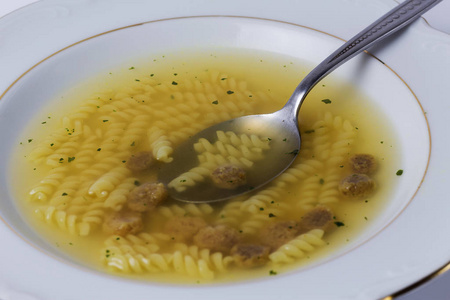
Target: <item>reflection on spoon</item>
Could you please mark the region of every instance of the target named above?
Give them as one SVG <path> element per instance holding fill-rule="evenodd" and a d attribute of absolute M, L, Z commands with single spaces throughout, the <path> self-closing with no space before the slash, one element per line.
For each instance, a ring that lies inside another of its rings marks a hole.
<path fill-rule="evenodd" d="M 298 112 L 303 101 L 311 89 L 322 79 L 336 68 L 353 57 L 416 19 L 442 0 L 409 0 L 401 4 L 384 15 L 335 51 L 308 74 L 300 83 L 284 107 L 280 110 L 271 114 L 245 116 L 219 123 L 200 132 L 175 149 L 173 156 L 173 161 L 162 166 L 158 175 L 160 181 L 167 185 L 170 195 L 177 200 L 196 203 L 222 201 L 261 187 L 279 175 L 289 167 L 299 153 L 301 142 L 301 138 L 298 127 Z M 233 157 L 233 151 L 237 151 L 241 155 Z M 223 153 L 227 153 L 230 159 L 224 159 Z"/>

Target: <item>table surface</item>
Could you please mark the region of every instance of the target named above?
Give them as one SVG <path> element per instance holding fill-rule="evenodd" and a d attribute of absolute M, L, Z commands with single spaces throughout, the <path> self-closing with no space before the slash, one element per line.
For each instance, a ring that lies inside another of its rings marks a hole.
<path fill-rule="evenodd" d="M 446 273 L 436 278 L 406 294 L 395 299 L 397 300 L 450 300 L 450 272 L 446 272 Z M 424 17 L 430 25 L 434 28 L 450 35 L 450 0 L 443 0 L 437 7 L 424 14 Z M 37 2 L 37 0 L 0 0 L 0 17 L 1 17 L 19 8 L 32 3 Z"/>

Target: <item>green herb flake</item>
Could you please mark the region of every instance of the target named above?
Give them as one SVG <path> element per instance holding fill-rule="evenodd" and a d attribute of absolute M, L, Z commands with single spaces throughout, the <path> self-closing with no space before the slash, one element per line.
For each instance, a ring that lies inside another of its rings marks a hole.
<path fill-rule="evenodd" d="M 262 207 L 259 208 L 260 211 L 264 211 L 264 208 Z"/>
<path fill-rule="evenodd" d="M 101 151 L 101 148 L 98 148 L 97 151 Z"/>
<path fill-rule="evenodd" d="M 132 66 L 128 69 L 131 70 L 136 69 L 134 68 L 136 67 Z"/>
<path fill-rule="evenodd" d="M 69 163 L 73 161 L 74 159 L 75 161 L 75 157 L 68 157 L 68 161 Z"/>
<path fill-rule="evenodd" d="M 54 143 L 51 143 L 50 146 L 53 147 L 54 145 Z"/>
<path fill-rule="evenodd" d="M 108 122 L 110 120 L 101 120 L 104 122 Z"/>
<path fill-rule="evenodd" d="M 271 276 L 277 275 L 277 272 L 273 270 L 270 270 L 269 273 L 270 277 Z"/>
<path fill-rule="evenodd" d="M 43 122 L 40 123 L 42 124 L 46 124 L 48 122 L 45 121 Z"/>
<path fill-rule="evenodd" d="M 62 196 L 67 196 L 68 194 L 64 192 L 63 194 L 62 192 Z"/>
<path fill-rule="evenodd" d="M 333 102 L 329 99 L 324 99 L 320 101 L 326 104 L 330 104 Z"/>
<path fill-rule="evenodd" d="M 211 103 L 217 105 L 219 102 L 220 101 L 216 100 Z"/>
<path fill-rule="evenodd" d="M 289 154 L 296 155 L 299 153 L 299 149 L 294 149 L 293 151 L 285 153 L 285 154 Z"/>
<path fill-rule="evenodd" d="M 272 213 L 269 213 L 268 217 L 269 215 L 269 218 L 275 217 L 277 216 Z"/>
<path fill-rule="evenodd" d="M 185 181 L 187 180 L 184 179 L 180 180 L 180 182 L 187 182 Z"/>
<path fill-rule="evenodd" d="M 172 85 L 178 85 L 178 83 L 174 81 L 172 81 Z"/>
<path fill-rule="evenodd" d="M 126 160 L 122 160 L 122 163 L 126 163 Z"/>
<path fill-rule="evenodd" d="M 223 77 L 225 78 L 221 78 L 221 80 L 227 80 L 227 78 Z"/>
<path fill-rule="evenodd" d="M 116 240 L 120 240 L 120 237 L 117 237 Z"/>
<path fill-rule="evenodd" d="M 153 77 L 154 75 L 155 74 L 150 74 L 150 77 Z"/>
<path fill-rule="evenodd" d="M 287 138 L 284 138 L 282 141 L 286 142 L 287 140 Z"/>
<path fill-rule="evenodd" d="M 234 91 L 228 90 L 227 93 L 229 95 L 234 94 Z"/>
<path fill-rule="evenodd" d="M 304 131 L 305 135 L 306 134 L 314 133 L 316 131 L 313 129 L 309 130 Z"/>
<path fill-rule="evenodd" d="M 140 184 L 141 183 L 137 180 L 135 180 L 134 183 L 135 186 L 139 186 Z"/>
<path fill-rule="evenodd" d="M 135 81 L 140 82 L 140 79 L 135 79 Z"/>
<path fill-rule="evenodd" d="M 324 184 L 324 180 L 325 179 L 321 178 L 320 177 L 319 182 L 322 186 Z"/>
<path fill-rule="evenodd" d="M 131 146 L 135 146 L 135 141 L 134 141 L 129 145 Z"/>
<path fill-rule="evenodd" d="M 179 74 L 177 73 L 173 73 L 174 76 L 177 76 Z"/>
<path fill-rule="evenodd" d="M 34 139 L 28 139 L 28 143 L 31 143 L 33 140 Z"/>
<path fill-rule="evenodd" d="M 404 171 L 401 169 L 399 169 L 396 173 L 397 176 L 401 176 L 402 175 Z"/>
<path fill-rule="evenodd" d="M 338 227 L 346 226 L 345 225 L 343 222 L 337 221 L 333 223 Z"/>

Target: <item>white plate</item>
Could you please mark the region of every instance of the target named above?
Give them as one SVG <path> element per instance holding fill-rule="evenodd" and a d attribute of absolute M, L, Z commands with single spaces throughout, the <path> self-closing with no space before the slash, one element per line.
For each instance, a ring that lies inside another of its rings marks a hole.
<path fill-rule="evenodd" d="M 0 297 L 11 299 L 126 299 L 132 294 L 134 299 L 143 299 L 151 295 L 159 299 L 172 299 L 190 296 L 208 300 L 213 295 L 224 298 L 273 299 L 282 293 L 284 298 L 295 299 L 301 296 L 307 299 L 372 299 L 386 296 L 411 284 L 447 263 L 450 257 L 450 246 L 444 229 L 450 228 L 446 213 L 449 208 L 443 186 L 448 182 L 449 162 L 446 158 L 446 117 L 450 111 L 450 106 L 441 100 L 446 91 L 445 81 L 449 79 L 450 61 L 450 42 L 449 37 L 428 28 L 423 21 L 418 21 L 387 45 L 371 51 L 388 66 L 369 58 L 369 67 L 376 75 L 370 83 L 363 83 L 363 89 L 379 98 L 393 97 L 389 117 L 401 133 L 401 143 L 404 148 L 405 175 L 392 203 L 380 219 L 369 228 L 367 234 L 329 261 L 304 271 L 241 284 L 188 288 L 137 283 L 106 276 L 71 265 L 37 250 L 7 227 L 11 225 L 17 233 L 49 252 L 53 251 L 22 224 L 11 203 L 7 188 L 6 162 L 0 164 L 1 217 L 7 222 L 0 225 L 0 238 L 7 247 L 1 247 L 0 254 L 5 258 L 0 276 Z M 178 22 L 186 22 L 183 30 L 197 29 L 197 34 L 187 35 L 182 39 L 174 33 L 160 37 L 163 44 L 175 46 L 204 43 L 200 37 L 222 31 L 204 45 L 225 43 L 229 34 L 234 46 L 269 50 L 294 56 L 297 48 L 300 56 L 307 57 L 312 63 L 318 62 L 339 44 L 338 40 L 313 30 L 288 24 L 261 19 L 262 18 L 299 24 L 345 38 L 354 34 L 358 30 L 396 4 L 388 0 L 373 2 L 323 0 L 319 3 L 280 1 L 240 1 L 214 2 L 190 1 L 188 6 L 184 1 L 123 3 L 107 0 L 102 1 L 68 2 L 48 1 L 34 4 L 1 19 L 0 26 L 3 42 L 0 46 L 0 94 L 8 89 L 0 103 L 1 138 L 4 143 L 0 150 L 2 156 L 9 153 L 16 132 L 23 127 L 23 120 L 40 106 L 41 101 L 76 78 L 62 73 L 61 85 L 51 88 L 43 98 L 30 102 L 14 103 L 32 90 L 26 88 L 33 83 L 45 84 L 40 74 L 51 74 L 52 63 L 70 62 L 65 57 L 75 57 L 86 50 L 95 55 L 96 43 L 109 36 L 116 36 L 127 32 L 130 38 L 141 30 L 169 30 Z M 44 61 L 12 85 L 26 71 L 50 55 L 72 44 L 106 31 L 151 20 L 200 15 L 221 15 L 254 17 L 259 19 L 239 18 L 219 18 L 215 28 L 203 26 L 208 18 L 176 19 L 123 29 L 82 42 Z M 411 201 L 427 167 L 429 150 L 429 134 L 426 122 L 416 96 L 427 113 L 433 145 L 427 175 L 421 188 Z M 289 41 L 291 37 L 300 37 L 319 46 L 320 51 L 306 48 L 298 41 L 282 44 L 284 37 Z M 96 67 L 108 66 L 108 57 L 97 56 Z M 355 68 L 356 61 L 339 72 L 345 77 Z M 117 53 L 136 54 L 126 47 L 117 47 Z M 261 33 L 274 33 L 268 44 Z M 93 69 L 77 70 L 77 76 L 82 76 Z M 386 100 L 384 110 L 389 112 Z M 374 88 L 383 85 L 387 88 Z"/>

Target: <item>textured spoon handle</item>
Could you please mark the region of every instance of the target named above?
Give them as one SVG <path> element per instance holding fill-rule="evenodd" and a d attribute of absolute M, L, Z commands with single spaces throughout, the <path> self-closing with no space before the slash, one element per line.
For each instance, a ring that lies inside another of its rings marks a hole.
<path fill-rule="evenodd" d="M 401 28 L 409 24 L 442 0 L 407 0 L 390 11 L 356 35 L 330 55 L 307 75 L 297 87 L 289 100 L 283 109 L 285 112 L 289 111 L 294 113 L 294 118 L 297 118 L 300 107 L 304 99 L 310 90 L 323 78 L 336 68 L 350 59 Z"/>

